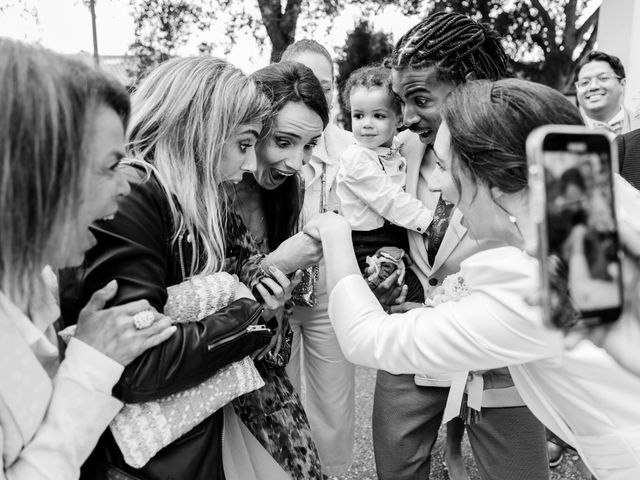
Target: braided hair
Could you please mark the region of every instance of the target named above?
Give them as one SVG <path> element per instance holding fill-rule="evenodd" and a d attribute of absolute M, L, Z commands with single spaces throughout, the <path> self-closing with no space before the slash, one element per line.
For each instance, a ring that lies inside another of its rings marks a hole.
<path fill-rule="evenodd" d="M 508 58 L 499 40 L 499 35 L 488 25 L 477 22 L 462 14 L 450 12 L 438 12 L 429 16 L 409 30 L 397 43 L 387 65 L 395 69 L 436 67 L 442 80 L 450 81 L 456 84 L 463 83 L 471 73 L 478 79 L 496 80 L 510 76 L 508 72 Z"/>

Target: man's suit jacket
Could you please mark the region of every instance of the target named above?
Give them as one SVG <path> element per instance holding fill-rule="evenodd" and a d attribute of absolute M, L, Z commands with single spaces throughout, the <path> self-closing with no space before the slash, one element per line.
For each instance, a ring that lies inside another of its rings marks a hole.
<path fill-rule="evenodd" d="M 621 176 L 624 178 L 636 188 L 640 190 L 640 127 L 617 137 L 618 155 Z"/>

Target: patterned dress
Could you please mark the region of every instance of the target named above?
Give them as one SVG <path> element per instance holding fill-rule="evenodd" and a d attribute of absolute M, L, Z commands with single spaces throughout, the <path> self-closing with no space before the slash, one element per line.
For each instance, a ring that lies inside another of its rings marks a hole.
<path fill-rule="evenodd" d="M 296 480 L 322 480 L 322 475 L 318 454 L 310 433 L 310 426 L 299 396 L 295 391 L 285 371 L 291 352 L 292 333 L 288 320 L 292 311 L 292 305 L 289 301 L 285 306 L 282 330 L 282 346 L 277 356 L 270 353 L 260 361 L 256 361 L 256 366 L 266 384 L 263 388 L 242 396 L 233 402 L 236 414 L 261 444 L 290 476 Z M 259 242 L 252 236 L 238 213 L 230 212 L 227 219 L 227 255 L 225 269 L 230 273 L 235 273 L 245 285 L 250 287 L 265 275 L 259 264 L 268 251 L 267 241 Z"/>

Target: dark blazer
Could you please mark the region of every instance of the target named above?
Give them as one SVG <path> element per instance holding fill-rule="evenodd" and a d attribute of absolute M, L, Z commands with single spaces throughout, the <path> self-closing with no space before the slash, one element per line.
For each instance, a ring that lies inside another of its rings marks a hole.
<path fill-rule="evenodd" d="M 618 147 L 618 156 L 620 168 L 620 172 L 623 177 L 637 189 L 640 189 L 640 129 L 636 129 L 631 131 L 616 138 Z"/>

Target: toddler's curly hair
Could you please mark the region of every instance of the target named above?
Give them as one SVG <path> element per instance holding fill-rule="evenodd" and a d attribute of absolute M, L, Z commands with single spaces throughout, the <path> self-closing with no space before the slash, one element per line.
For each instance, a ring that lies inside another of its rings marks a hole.
<path fill-rule="evenodd" d="M 347 111 L 351 112 L 350 100 L 350 96 L 353 89 L 360 87 L 364 87 L 368 89 L 376 88 L 380 87 L 386 90 L 390 98 L 392 108 L 397 114 L 401 114 L 401 107 L 400 102 L 397 96 L 393 91 L 391 85 L 391 70 L 380 65 L 362 67 L 351 73 L 341 93 L 343 102 L 346 107 Z"/>

